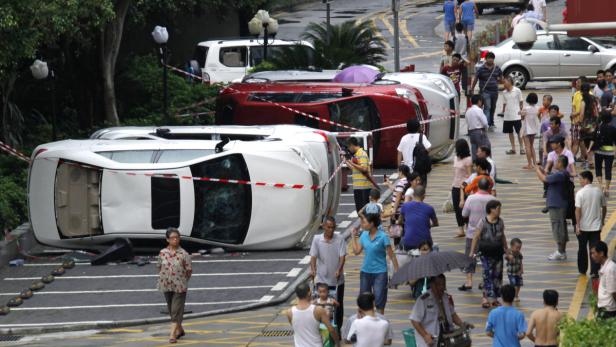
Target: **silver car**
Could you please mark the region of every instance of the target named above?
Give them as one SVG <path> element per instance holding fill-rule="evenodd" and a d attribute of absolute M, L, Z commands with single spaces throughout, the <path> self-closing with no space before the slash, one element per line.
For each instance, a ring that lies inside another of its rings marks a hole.
<path fill-rule="evenodd" d="M 493 52 L 496 57 L 495 62 L 502 70 L 505 76 L 510 76 L 513 80 L 515 85 L 523 90 L 529 81 L 571 80 L 580 76 L 595 77 L 598 70 L 605 70 L 616 71 L 616 46 L 614 41 L 609 39 L 590 39 L 586 37 L 580 37 L 568 36 L 566 32 L 552 32 L 548 33 L 541 31 L 537 33 L 537 40 L 529 51 L 523 51 L 518 48 L 512 39 L 508 39 L 495 46 L 481 47 L 483 59 L 486 52 Z"/>

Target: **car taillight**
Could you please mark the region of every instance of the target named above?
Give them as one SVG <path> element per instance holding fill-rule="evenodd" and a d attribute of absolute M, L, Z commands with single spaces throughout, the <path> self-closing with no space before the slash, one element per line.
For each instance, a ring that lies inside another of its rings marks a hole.
<path fill-rule="evenodd" d="M 33 158 L 34 159 L 40 154 L 48 150 L 46 148 L 42 148 L 40 149 L 39 149 L 34 153 Z"/>
<path fill-rule="evenodd" d="M 481 59 L 485 59 L 487 55 L 490 52 L 486 50 L 483 51 L 481 51 L 480 57 Z"/>

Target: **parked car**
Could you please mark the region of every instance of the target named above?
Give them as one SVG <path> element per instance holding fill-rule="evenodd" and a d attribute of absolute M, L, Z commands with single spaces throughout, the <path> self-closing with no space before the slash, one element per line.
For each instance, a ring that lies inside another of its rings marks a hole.
<path fill-rule="evenodd" d="M 35 149 L 29 173 L 28 198 L 31 224 L 38 242 L 59 247 L 86 247 L 108 243 L 119 237 L 134 239 L 164 239 L 167 227 L 176 227 L 187 241 L 234 249 L 251 250 L 273 250 L 303 247 L 320 225 L 324 216 L 336 214 L 339 199 L 341 179 L 339 174 L 328 184 L 323 186 L 341 161 L 335 137 L 329 133 L 299 126 L 283 125 L 267 127 L 243 127 L 245 134 L 257 136 L 253 139 L 222 141 L 215 139 L 193 140 L 107 140 L 103 139 L 67 140 L 40 145 Z M 302 189 L 278 188 L 258 182 L 304 185 Z M 202 178 L 218 178 L 231 181 L 213 182 Z"/>
<path fill-rule="evenodd" d="M 566 32 L 553 32 L 547 33 L 541 30 L 537 35 L 537 40 L 529 51 L 521 51 L 512 39 L 508 39 L 495 46 L 481 47 L 483 59 L 488 52 L 493 52 L 496 57 L 495 62 L 503 71 L 505 76 L 509 76 L 513 78 L 515 86 L 523 89 L 529 81 L 572 80 L 581 75 L 594 78 L 597 70 L 610 70 L 616 73 L 616 48 L 606 40 L 598 40 L 585 37 L 578 37 L 568 36 Z"/>
<path fill-rule="evenodd" d="M 523 8 L 530 1 L 526 0 L 473 0 L 477 7 L 479 14 L 483 14 L 483 10 L 487 8 L 499 9 L 501 8 L 510 7 L 517 11 Z"/>
<path fill-rule="evenodd" d="M 387 73 L 380 77 L 374 84 L 381 85 L 390 83 L 394 85 L 398 83 L 418 89 L 422 96 L 421 99 L 427 108 L 427 114 L 432 118 L 444 118 L 452 113 L 459 114 L 459 99 L 456 92 L 455 87 L 449 78 L 440 74 L 419 72 L 410 73 Z M 290 70 L 281 71 L 267 71 L 255 73 L 245 77 L 243 81 L 247 83 L 301 82 L 331 82 L 339 71 L 335 70 L 312 71 Z M 441 145 L 431 151 L 431 155 L 436 160 L 446 159 L 453 152 L 453 144 L 458 137 L 459 117 L 453 117 L 448 120 L 428 124 L 426 128 L 431 137 L 430 142 L 437 138 L 440 145 L 444 140 L 451 140 L 450 146 Z M 451 139 L 452 128 L 454 132 Z"/>
<path fill-rule="evenodd" d="M 193 73 L 202 77 L 205 82 L 214 83 L 230 83 L 236 81 L 240 81 L 248 72 L 253 67 L 259 64 L 263 59 L 264 48 L 262 40 L 252 39 L 235 39 L 233 40 L 211 40 L 198 43 L 195 49 L 193 60 L 190 61 L 190 67 Z M 280 48 L 286 46 L 301 46 L 305 47 L 307 55 L 314 56 L 314 50 L 311 44 L 306 41 L 293 41 L 277 39 L 270 39 L 268 46 L 268 58 L 280 53 Z"/>

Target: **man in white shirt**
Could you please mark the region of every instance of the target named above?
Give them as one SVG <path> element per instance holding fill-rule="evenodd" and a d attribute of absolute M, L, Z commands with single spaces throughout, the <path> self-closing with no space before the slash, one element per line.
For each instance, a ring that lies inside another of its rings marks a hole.
<path fill-rule="evenodd" d="M 362 317 L 357 319 L 352 322 L 347 335 L 344 337 L 346 341 L 350 342 L 356 339 L 355 347 L 375 347 L 387 345 L 391 345 L 392 341 L 390 323 L 386 320 L 376 316 L 374 308 L 374 295 L 368 292 L 359 294 L 357 301 L 358 307 Z"/>
<path fill-rule="evenodd" d="M 491 145 L 487 135 L 488 123 L 487 119 L 482 109 L 483 103 L 481 95 L 471 95 L 471 101 L 472 107 L 466 111 L 465 117 L 467 125 L 469 137 L 470 137 L 472 159 L 475 160 L 478 147 L 483 146 L 491 147 Z"/>
<path fill-rule="evenodd" d="M 512 77 L 508 76 L 504 78 L 503 103 L 503 112 L 504 116 L 503 133 L 508 134 L 511 145 L 511 150 L 507 151 L 506 154 L 516 154 L 515 141 L 513 134 L 514 129 L 517 135 L 520 148 L 520 154 L 525 154 L 523 149 L 522 140 L 520 134 L 522 122 L 520 112 L 523 107 L 523 99 L 521 90 L 513 85 Z"/>
<path fill-rule="evenodd" d="M 542 20 L 546 20 L 547 18 L 547 7 L 546 0 L 530 0 L 528 4 L 532 4 L 533 8 L 533 12 L 536 14 L 538 19 Z"/>
<path fill-rule="evenodd" d="M 606 200 L 601 188 L 593 185 L 593 174 L 589 171 L 582 171 L 579 176 L 580 183 L 582 187 L 576 194 L 575 199 L 575 212 L 577 224 L 575 230 L 578 240 L 578 272 L 585 275 L 588 268 L 588 248 L 592 248 L 600 239 L 601 229 L 607 213 Z M 591 261 L 591 276 L 598 276 L 599 264 Z"/>
<path fill-rule="evenodd" d="M 413 169 L 413 152 L 416 145 L 419 141 L 421 134 L 422 138 L 422 143 L 426 149 L 430 149 L 431 145 L 426 136 L 420 133 L 420 129 L 421 127 L 420 122 L 416 119 L 412 119 L 407 122 L 407 129 L 408 133 L 402 137 L 399 144 L 397 148 L 398 151 L 397 164 L 399 167 L 401 163 L 403 163 Z"/>
<path fill-rule="evenodd" d="M 602 265 L 599 271 L 599 284 L 597 300 L 597 318 L 604 319 L 616 318 L 616 263 L 608 258 L 608 248 L 606 243 L 600 240 L 595 246 L 591 248 L 591 256 L 592 260 Z"/>

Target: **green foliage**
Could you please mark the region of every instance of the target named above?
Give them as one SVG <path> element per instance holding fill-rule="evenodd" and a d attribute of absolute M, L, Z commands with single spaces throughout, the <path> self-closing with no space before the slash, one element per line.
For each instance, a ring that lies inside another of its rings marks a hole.
<path fill-rule="evenodd" d="M 120 107 L 123 123 L 127 125 L 159 125 L 164 123 L 162 112 L 163 106 L 163 70 L 156 57 L 149 55 L 133 58 L 126 72 L 120 77 L 119 94 L 123 95 L 124 104 Z M 213 112 L 215 108 L 214 99 L 221 87 L 217 85 L 207 85 L 182 77 L 171 71 L 168 71 L 168 110 L 174 124 L 213 124 L 213 114 L 201 115 L 194 117 L 175 117 L 182 114 Z"/>
<path fill-rule="evenodd" d="M 250 74 L 258 72 L 265 71 L 277 70 L 282 69 L 280 66 L 270 61 L 262 61 L 262 62 L 255 66 L 250 69 L 248 73 Z"/>
<path fill-rule="evenodd" d="M 27 220 L 27 199 L 26 195 L 27 173 L 27 166 L 24 162 L 0 153 L 0 192 L 2 192 L 0 195 L 0 235 L 4 234 L 3 230 L 11 230 Z"/>
<path fill-rule="evenodd" d="M 604 320 L 586 320 L 578 321 L 568 318 L 559 323 L 561 344 L 559 345 L 562 347 L 585 347 L 608 346 L 608 341 L 616 341 L 616 319 Z"/>
<path fill-rule="evenodd" d="M 330 25 L 330 33 L 328 41 L 327 23 L 310 23 L 302 36 L 303 38 L 312 42 L 316 52 L 316 66 L 325 69 L 334 69 L 347 67 L 353 65 L 363 64 L 376 65 L 385 60 L 386 53 L 384 45 L 384 39 L 377 35 L 377 30 L 369 21 L 357 22 L 351 20 L 338 25 Z"/>

